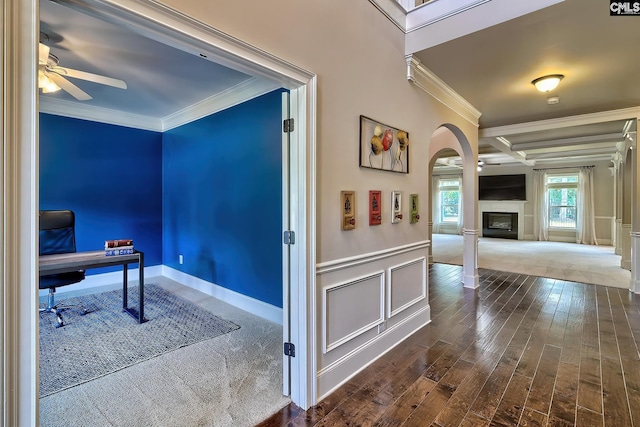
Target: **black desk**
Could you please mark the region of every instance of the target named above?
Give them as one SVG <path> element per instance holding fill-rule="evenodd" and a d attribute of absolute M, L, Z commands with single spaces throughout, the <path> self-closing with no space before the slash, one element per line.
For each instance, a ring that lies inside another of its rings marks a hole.
<path fill-rule="evenodd" d="M 144 315 L 144 253 L 136 250 L 134 254 L 110 256 L 106 256 L 104 250 L 99 251 L 81 252 L 64 254 L 46 255 L 39 256 L 39 275 L 42 276 L 53 274 L 104 267 L 119 265 L 123 265 L 123 310 L 131 315 L 141 323 L 145 322 Z M 128 307 L 128 296 L 127 292 L 128 284 L 128 268 L 129 264 L 138 264 L 139 268 L 139 309 Z"/>

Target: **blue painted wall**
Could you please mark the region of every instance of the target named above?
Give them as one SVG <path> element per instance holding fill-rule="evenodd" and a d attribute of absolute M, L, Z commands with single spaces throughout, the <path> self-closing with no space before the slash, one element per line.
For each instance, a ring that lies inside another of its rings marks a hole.
<path fill-rule="evenodd" d="M 281 91 L 275 91 L 261 97 L 169 131 L 163 133 L 163 264 L 199 278 L 282 308 L 282 234 Z M 184 255 L 184 264 L 177 263 L 179 254 Z"/>
<path fill-rule="evenodd" d="M 145 252 L 145 264 L 149 266 L 163 264 L 278 307 L 282 307 L 282 226 L 281 91 L 276 91 L 248 102 L 164 133 L 152 132 L 40 113 L 40 209 L 71 209 L 75 211 L 77 244 L 79 251 L 102 249 L 107 238 L 133 238 L 136 246 Z M 88 270 L 92 274 L 118 269 Z M 184 255 L 184 265 L 178 263 L 178 254 Z"/>
<path fill-rule="evenodd" d="M 132 238 L 136 247 L 145 252 L 145 266 L 162 264 L 162 133 L 135 129 L 40 113 L 40 209 L 72 209 L 76 215 L 76 228 L 77 250 L 82 251 L 103 249 L 105 239 L 118 238 Z M 88 270 L 87 274 L 95 274 L 120 268 Z"/>

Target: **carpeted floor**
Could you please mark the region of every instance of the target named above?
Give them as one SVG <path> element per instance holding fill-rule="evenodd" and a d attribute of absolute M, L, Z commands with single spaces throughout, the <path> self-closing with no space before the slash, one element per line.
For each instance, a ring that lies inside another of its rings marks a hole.
<path fill-rule="evenodd" d="M 64 327 L 56 328 L 56 315 L 46 312 L 40 313 L 40 396 L 43 397 L 111 373 L 174 350 L 239 329 L 235 323 L 223 319 L 156 285 L 146 284 L 145 289 L 145 317 L 147 321 L 141 324 L 127 313 L 122 311 L 122 290 L 115 290 L 65 299 L 65 303 L 73 307 L 63 312 Z M 138 307 L 138 286 L 129 289 L 129 306 Z M 82 316 L 81 307 L 90 312 Z"/>
<path fill-rule="evenodd" d="M 110 427 L 219 426 L 253 426 L 290 403 L 290 399 L 282 395 L 282 326 L 265 320 L 163 277 L 155 277 L 148 280 L 188 300 L 211 313 L 242 326 L 238 330 L 187 346 L 40 399 L 40 425 L 44 427 L 75 426 Z"/>
<path fill-rule="evenodd" d="M 631 280 L 631 272 L 620 268 L 621 257 L 614 253 L 615 248 L 608 246 L 583 245 L 571 243 L 516 240 L 480 237 L 478 245 L 478 267 L 501 271 L 511 272 L 578 282 L 624 288 L 628 288 Z M 434 262 L 461 265 L 463 246 L 462 236 L 445 234 L 433 234 L 432 245 Z"/>

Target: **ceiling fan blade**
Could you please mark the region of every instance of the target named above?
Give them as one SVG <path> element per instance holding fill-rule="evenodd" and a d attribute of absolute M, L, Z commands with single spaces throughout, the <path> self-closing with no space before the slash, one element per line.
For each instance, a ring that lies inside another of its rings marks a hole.
<path fill-rule="evenodd" d="M 111 86 L 123 89 L 127 88 L 126 82 L 122 80 L 77 70 L 64 67 L 55 67 L 54 71 L 59 73 L 68 77 L 89 81 L 97 83 Z"/>
<path fill-rule="evenodd" d="M 47 46 L 41 43 L 39 43 L 39 63 L 42 64 L 47 64 L 48 56 L 49 56 L 50 48 Z"/>
<path fill-rule="evenodd" d="M 77 99 L 81 101 L 88 100 L 92 99 L 92 97 L 69 81 L 55 72 L 47 72 L 46 75 L 55 83 L 61 88 L 70 94 Z"/>

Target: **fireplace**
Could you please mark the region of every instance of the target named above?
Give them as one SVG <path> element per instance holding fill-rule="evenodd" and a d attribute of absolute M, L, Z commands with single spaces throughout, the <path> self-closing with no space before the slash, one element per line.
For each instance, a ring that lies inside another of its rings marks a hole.
<path fill-rule="evenodd" d="M 482 222 L 483 230 L 482 235 L 485 237 L 490 237 L 514 239 L 518 239 L 518 212 L 483 212 L 482 217 Z"/>

